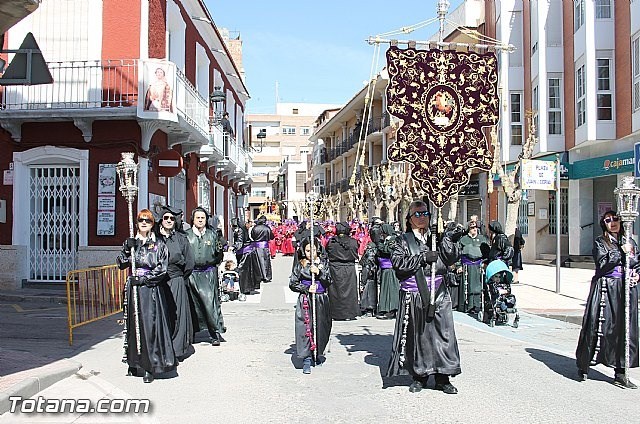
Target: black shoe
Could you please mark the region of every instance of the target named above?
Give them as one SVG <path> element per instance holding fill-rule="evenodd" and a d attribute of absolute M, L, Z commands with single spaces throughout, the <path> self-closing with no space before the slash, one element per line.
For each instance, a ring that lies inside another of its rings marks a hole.
<path fill-rule="evenodd" d="M 147 371 L 145 371 L 145 374 L 143 378 L 143 382 L 146 383 L 151 383 L 154 379 L 153 374 Z"/>
<path fill-rule="evenodd" d="M 210 341 L 211 345 L 214 346 L 220 346 L 220 340 L 217 338 L 211 338 Z"/>
<path fill-rule="evenodd" d="M 578 369 L 578 373 L 577 378 L 579 382 L 583 382 L 587 380 L 587 372 L 584 371 L 580 369 Z"/>
<path fill-rule="evenodd" d="M 426 385 L 426 382 L 414 379 L 412 383 L 409 387 L 409 392 L 414 393 L 420 392 Z"/>
<path fill-rule="evenodd" d="M 443 392 L 447 394 L 457 394 L 458 392 L 457 388 L 456 388 L 449 382 L 447 383 L 436 384 L 435 389 Z"/>
<path fill-rule="evenodd" d="M 613 384 L 618 387 L 632 389 L 637 389 L 637 386 L 629 380 L 626 379 L 624 373 L 616 373 L 615 376 Z"/>
<path fill-rule="evenodd" d="M 132 376 L 137 377 L 137 367 L 128 367 L 127 377 L 128 376 Z"/>

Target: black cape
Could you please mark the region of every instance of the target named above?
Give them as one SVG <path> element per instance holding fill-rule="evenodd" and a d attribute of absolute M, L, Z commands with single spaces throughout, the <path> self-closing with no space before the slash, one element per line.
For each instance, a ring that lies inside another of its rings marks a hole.
<path fill-rule="evenodd" d="M 166 245 L 161 241 L 152 236 L 147 239 L 143 245 L 140 239 L 135 251 L 135 258 L 136 268 L 144 285 L 137 287 L 127 284 L 126 288 L 128 301 L 127 310 L 127 362 L 130 367 L 138 367 L 154 374 L 158 374 L 175 370 L 178 363 L 173 349 L 172 336 L 169 326 L 169 312 L 165 294 L 169 291 L 166 287 L 167 275 L 168 253 Z M 121 270 L 131 266 L 131 257 L 124 245 L 122 251 L 116 260 Z M 140 353 L 137 352 L 134 299 L 134 291 L 137 292 L 139 317 Z"/>
<path fill-rule="evenodd" d="M 358 259 L 358 242 L 349 236 L 345 235 L 338 235 L 329 240 L 325 248 L 333 283 L 329 291 L 329 295 L 331 300 L 331 311 L 332 319 L 336 320 L 355 319 L 359 314 L 357 276 L 355 264 Z"/>
<path fill-rule="evenodd" d="M 625 271 L 626 256 L 622 251 L 620 245 L 614 241 L 608 246 L 603 236 L 598 236 L 594 242 L 593 255 L 596 266 L 596 272 L 593 278 L 589 295 L 586 302 L 586 306 L 576 352 L 576 362 L 579 369 L 586 372 L 592 362 L 598 363 L 617 368 L 624 368 L 624 336 L 625 332 L 624 303 L 624 278 L 608 276 L 617 266 L 623 275 Z M 630 291 L 630 367 L 638 367 L 639 363 L 638 346 L 639 335 L 638 328 L 638 289 L 636 285 Z M 597 356 L 595 352 L 598 337 L 599 317 L 601 311 L 602 287 L 606 287 L 602 312 L 603 320 L 602 331 L 603 335 L 600 340 L 600 349 Z M 629 257 L 631 268 L 639 269 L 637 245 L 632 240 L 634 247 L 634 254 Z"/>
<path fill-rule="evenodd" d="M 400 298 L 399 311 L 397 315 L 391 356 L 386 376 L 409 374 L 415 378 L 422 378 L 432 374 L 456 375 L 461 373 L 459 350 L 456 337 L 450 295 L 444 282 L 437 291 L 435 301 L 436 309 L 433 318 L 427 318 L 427 310 L 419 292 L 407 292 L 400 289 Z M 456 262 L 459 257 L 459 248 L 446 234 L 438 245 L 438 259 L 435 264 L 422 266 L 422 254 L 412 254 L 411 243 L 419 243 L 412 232 L 408 232 L 397 238 L 390 258 L 399 281 L 403 281 L 417 273 L 421 267 L 428 278 L 431 274 L 431 266 L 436 266 L 436 275 L 445 276 L 448 267 Z M 406 326 L 406 346 L 402 348 L 402 337 Z M 430 250 L 431 242 L 421 245 L 420 249 Z"/>

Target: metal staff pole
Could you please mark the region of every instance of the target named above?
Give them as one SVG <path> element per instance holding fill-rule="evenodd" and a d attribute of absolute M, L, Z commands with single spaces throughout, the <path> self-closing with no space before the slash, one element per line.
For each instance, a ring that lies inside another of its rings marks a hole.
<path fill-rule="evenodd" d="M 133 210 L 133 204 L 138 192 L 138 165 L 134 160 L 134 153 L 130 152 L 123 152 L 121 161 L 117 165 L 117 169 L 120 185 L 120 191 L 125 198 L 128 205 L 129 231 L 130 237 L 134 237 Z M 140 324 L 138 298 L 138 286 L 132 287 L 136 350 L 139 355 L 141 350 L 140 339 Z M 126 360 L 128 346 L 127 333 L 127 312 L 125 309 L 125 326 L 124 333 L 125 337 L 124 342 L 125 355 L 123 360 Z M 131 264 L 132 276 L 136 277 L 135 248 L 131 247 Z M 125 297 L 125 304 L 128 305 L 128 299 Z M 128 293 L 126 286 L 125 293 Z"/>
<path fill-rule="evenodd" d="M 435 289 L 436 267 L 437 261 L 431 264 L 431 271 L 430 294 L 430 308 L 435 308 L 435 299 L 436 293 Z M 436 241 L 438 229 L 436 225 L 436 231 L 432 232 L 431 236 L 432 238 L 432 251 L 437 253 Z M 430 222 L 432 228 L 434 223 Z M 437 211 L 440 212 L 440 210 Z"/>
<path fill-rule="evenodd" d="M 318 355 L 317 321 L 316 306 L 316 295 L 315 291 L 316 289 L 315 276 L 313 272 L 310 272 L 311 278 L 311 287 L 313 287 L 313 292 L 311 292 L 312 316 L 313 314 L 312 329 L 313 343 L 315 347 L 312 353 L 314 363 L 317 363 Z M 307 196 L 307 201 L 309 205 L 310 229 L 311 229 L 310 236 L 310 256 L 311 263 L 310 267 L 315 264 L 314 254 L 317 254 L 314 239 L 314 220 L 313 220 L 315 205 L 317 198 L 316 193 L 312 191 Z"/>
<path fill-rule="evenodd" d="M 638 200 L 640 196 L 640 189 L 635 185 L 633 176 L 627 176 L 623 178 L 622 187 L 617 187 L 614 192 L 617 196 L 618 204 L 618 212 L 623 222 L 626 237 L 625 260 L 624 295 L 625 305 L 625 325 L 624 364 L 624 381 L 627 386 L 629 383 L 630 347 L 630 287 L 631 279 L 630 256 L 634 250 L 631 241 L 631 237 L 633 230 L 633 224 L 639 215 L 638 208 Z"/>

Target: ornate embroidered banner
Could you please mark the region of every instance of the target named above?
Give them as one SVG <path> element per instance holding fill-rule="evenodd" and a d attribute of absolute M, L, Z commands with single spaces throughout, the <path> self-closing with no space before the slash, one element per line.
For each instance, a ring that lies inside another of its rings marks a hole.
<path fill-rule="evenodd" d="M 390 79 L 387 89 L 387 108 L 390 113 L 403 121 L 397 132 L 396 142 L 388 147 L 388 158 L 393 161 L 406 161 L 413 164 L 412 178 L 421 185 L 433 203 L 441 208 L 451 196 L 459 192 L 469 182 L 469 173 L 472 168 L 487 170 L 491 168 L 492 156 L 481 128 L 497 124 L 499 113 L 497 59 L 494 53 L 459 52 L 455 51 L 403 49 L 393 46 L 386 53 Z"/>

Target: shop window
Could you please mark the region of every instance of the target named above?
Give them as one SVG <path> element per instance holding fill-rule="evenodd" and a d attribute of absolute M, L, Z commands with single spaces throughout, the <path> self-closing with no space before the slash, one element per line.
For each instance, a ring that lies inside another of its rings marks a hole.
<path fill-rule="evenodd" d="M 560 225 L 561 235 L 568 235 L 568 188 L 561 188 L 560 193 L 560 212 L 561 216 Z M 556 235 L 556 191 L 549 191 L 549 235 Z"/>

